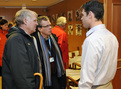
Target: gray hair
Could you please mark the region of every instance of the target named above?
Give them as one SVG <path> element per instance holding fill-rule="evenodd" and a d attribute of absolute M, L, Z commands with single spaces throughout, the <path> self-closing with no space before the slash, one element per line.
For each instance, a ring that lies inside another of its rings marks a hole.
<path fill-rule="evenodd" d="M 17 26 L 21 26 L 19 25 L 24 24 L 23 19 L 26 18 L 30 17 L 31 19 L 31 15 L 32 13 L 36 15 L 37 17 L 37 13 L 31 10 L 26 9 L 22 9 L 18 11 L 17 10 L 15 17 L 15 22 Z"/>
<path fill-rule="evenodd" d="M 62 16 L 58 18 L 56 24 L 56 25 L 61 26 L 67 23 L 66 19 L 67 18 Z"/>

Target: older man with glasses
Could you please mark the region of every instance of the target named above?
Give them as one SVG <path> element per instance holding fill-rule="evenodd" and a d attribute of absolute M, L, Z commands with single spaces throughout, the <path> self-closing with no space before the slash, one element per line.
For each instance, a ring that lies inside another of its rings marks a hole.
<path fill-rule="evenodd" d="M 37 47 L 38 53 L 40 56 L 40 62 L 41 66 L 40 67 L 40 71 L 42 71 L 43 79 L 43 85 L 44 89 L 65 89 L 66 85 L 66 77 L 64 68 L 63 63 L 61 52 L 61 51 L 58 44 L 57 43 L 57 39 L 56 35 L 52 34 L 51 31 L 51 24 L 47 16 L 42 16 L 38 17 L 38 24 L 37 28 L 38 32 L 35 34 L 34 35 L 37 40 L 36 49 Z"/>

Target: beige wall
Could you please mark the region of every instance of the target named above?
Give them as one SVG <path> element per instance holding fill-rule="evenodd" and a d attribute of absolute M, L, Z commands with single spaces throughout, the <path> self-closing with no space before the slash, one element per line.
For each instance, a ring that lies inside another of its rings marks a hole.
<path fill-rule="evenodd" d="M 0 16 L 4 16 L 6 20 L 7 19 L 10 23 L 14 17 L 16 12 L 22 8 L 0 8 Z M 44 12 L 44 8 L 27 8 L 33 10 L 39 14 L 44 15 L 46 15 L 46 12 Z"/>

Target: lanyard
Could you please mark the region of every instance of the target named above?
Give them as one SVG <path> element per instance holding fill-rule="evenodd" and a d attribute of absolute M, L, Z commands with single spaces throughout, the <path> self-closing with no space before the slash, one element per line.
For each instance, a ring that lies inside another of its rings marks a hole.
<path fill-rule="evenodd" d="M 51 56 L 51 42 L 49 37 L 49 41 L 50 51 L 48 48 L 49 56 Z"/>

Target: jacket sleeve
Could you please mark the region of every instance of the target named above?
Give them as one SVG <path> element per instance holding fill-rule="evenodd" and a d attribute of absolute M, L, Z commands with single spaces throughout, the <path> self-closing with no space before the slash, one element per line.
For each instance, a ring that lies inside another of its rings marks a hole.
<path fill-rule="evenodd" d="M 31 65 L 30 60 L 27 53 L 29 53 L 26 51 L 28 51 L 25 46 L 23 39 L 22 40 L 19 36 L 17 39 L 17 37 L 13 39 L 12 38 L 8 45 L 7 50 L 8 57 L 9 59 L 9 63 L 11 74 L 13 78 L 13 81 L 15 81 L 15 86 L 16 84 L 17 89 L 35 89 L 35 79 L 33 73 L 34 75 L 33 69 Z M 32 46 L 31 45 L 31 44 L 28 43 L 28 45 Z"/>

